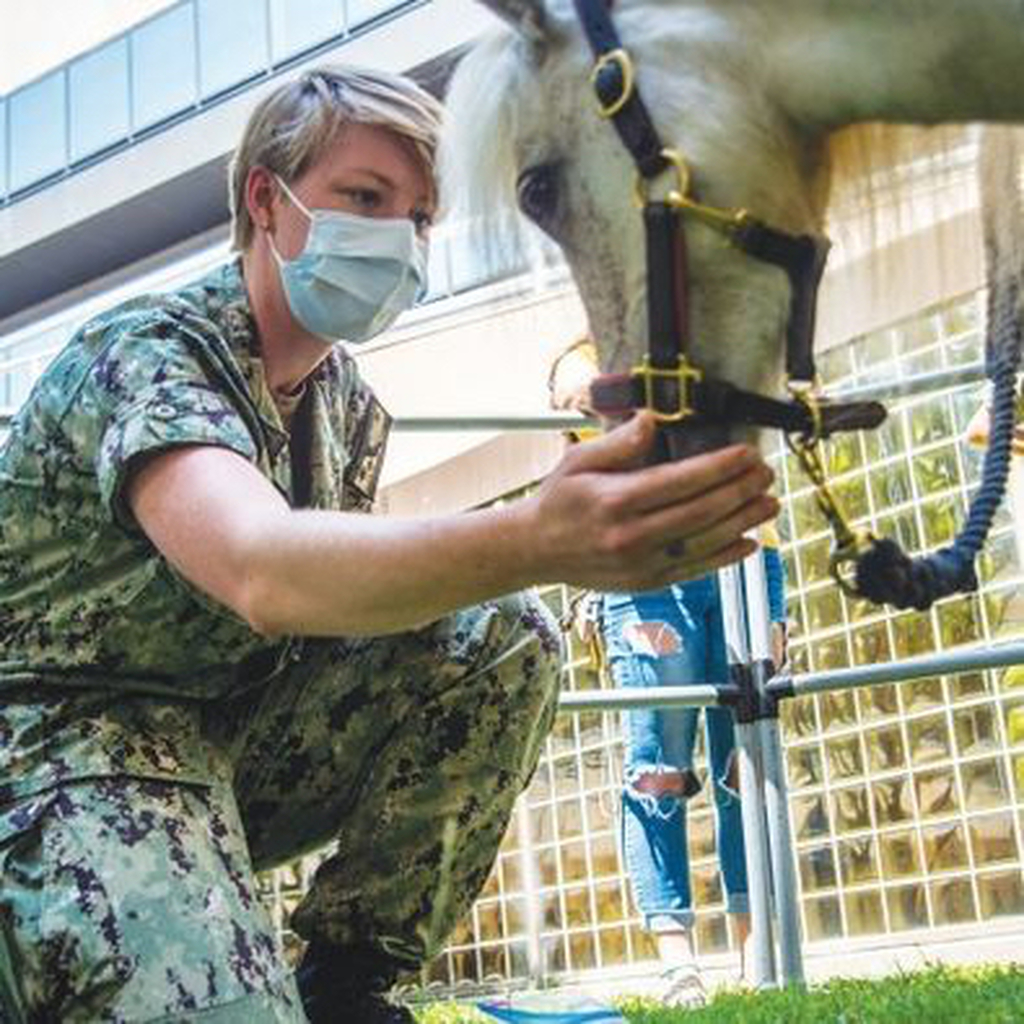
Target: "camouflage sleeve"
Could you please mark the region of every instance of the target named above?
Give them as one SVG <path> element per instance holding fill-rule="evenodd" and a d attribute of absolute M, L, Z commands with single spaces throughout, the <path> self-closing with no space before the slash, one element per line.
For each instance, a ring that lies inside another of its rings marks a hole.
<path fill-rule="evenodd" d="M 92 367 L 86 390 L 91 393 L 104 423 L 95 462 L 101 498 L 115 521 L 134 533 L 138 528 L 126 499 L 126 484 L 144 456 L 175 447 L 199 444 L 225 447 L 254 462 L 258 455 L 256 442 L 223 383 L 197 356 L 193 343 L 175 335 L 175 324 L 159 322 L 146 328 L 127 329 L 108 346 Z"/>

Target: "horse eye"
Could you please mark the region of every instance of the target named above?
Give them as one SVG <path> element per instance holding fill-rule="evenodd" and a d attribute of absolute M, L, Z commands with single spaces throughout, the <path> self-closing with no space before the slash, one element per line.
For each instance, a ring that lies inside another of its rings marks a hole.
<path fill-rule="evenodd" d="M 521 211 L 541 227 L 552 219 L 558 204 L 558 186 L 559 172 L 556 164 L 542 164 L 527 169 L 520 174 L 517 184 L 517 198 Z"/>

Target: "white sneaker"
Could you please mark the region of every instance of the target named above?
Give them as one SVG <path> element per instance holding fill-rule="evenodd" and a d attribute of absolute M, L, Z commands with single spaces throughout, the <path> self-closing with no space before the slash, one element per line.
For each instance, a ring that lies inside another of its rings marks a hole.
<path fill-rule="evenodd" d="M 662 973 L 661 978 L 663 987 L 660 998 L 661 1003 L 667 1007 L 694 1008 L 704 1006 L 707 1002 L 707 991 L 698 965 L 694 962 L 671 967 Z"/>

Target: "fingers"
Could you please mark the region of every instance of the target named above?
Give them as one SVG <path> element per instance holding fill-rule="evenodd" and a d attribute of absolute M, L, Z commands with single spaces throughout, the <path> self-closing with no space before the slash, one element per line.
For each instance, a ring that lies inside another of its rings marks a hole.
<path fill-rule="evenodd" d="M 633 524 L 636 530 L 645 534 L 653 546 L 662 546 L 678 539 L 685 540 L 686 554 L 700 556 L 716 550 L 740 535 L 776 517 L 781 509 L 778 500 L 765 492 L 772 479 L 770 471 L 756 473 L 692 500 L 640 518 Z"/>
<path fill-rule="evenodd" d="M 647 513 L 685 503 L 735 483 L 742 501 L 764 490 L 774 481 L 774 476 L 755 449 L 740 444 L 723 449 L 691 457 L 682 461 L 665 463 L 637 470 L 626 480 L 615 480 L 623 510 L 631 514 Z"/>
<path fill-rule="evenodd" d="M 655 419 L 648 413 L 642 412 L 625 423 L 572 450 L 569 467 L 570 472 L 604 472 L 629 469 L 633 469 L 642 464 L 643 458 L 653 445 L 656 428 Z"/>

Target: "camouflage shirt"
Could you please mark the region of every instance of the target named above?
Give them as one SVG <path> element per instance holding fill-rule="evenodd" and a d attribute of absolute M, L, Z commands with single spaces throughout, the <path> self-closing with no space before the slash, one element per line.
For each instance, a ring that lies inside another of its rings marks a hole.
<path fill-rule="evenodd" d="M 126 482 L 140 458 L 187 443 L 225 446 L 254 464 L 294 506 L 369 511 L 379 473 L 390 420 L 344 351 L 335 348 L 310 379 L 295 425 L 302 443 L 291 442 L 264 380 L 257 337 L 239 262 L 225 265 L 180 292 L 132 299 L 83 326 L 51 365 L 16 418 L 0 456 L 0 804 L 70 775 L 101 774 L 139 767 L 142 774 L 179 774 L 178 743 L 162 747 L 161 736 L 187 726 L 174 722 L 174 705 L 202 702 L 260 683 L 297 650 L 299 638 L 269 641 L 181 578 L 140 531 L 125 498 Z M 65 725 L 80 720 L 80 740 L 68 745 Z M 60 751 L 46 737 L 62 735 Z M 128 720 L 142 714 L 151 725 Z"/>

